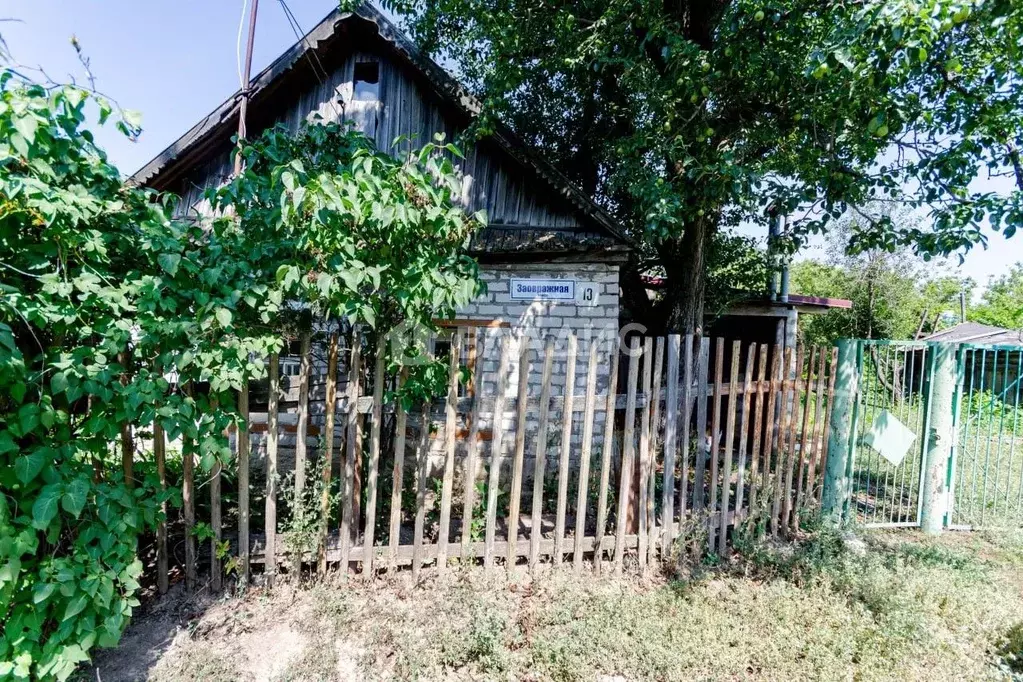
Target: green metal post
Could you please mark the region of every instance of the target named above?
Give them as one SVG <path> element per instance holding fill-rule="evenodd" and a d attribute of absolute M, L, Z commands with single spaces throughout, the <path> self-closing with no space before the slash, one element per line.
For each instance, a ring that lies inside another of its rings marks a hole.
<path fill-rule="evenodd" d="M 851 339 L 842 339 L 837 342 L 838 354 L 835 388 L 829 420 L 830 424 L 827 461 L 822 498 L 822 514 L 837 525 L 843 524 L 843 511 L 851 492 L 851 480 L 848 464 L 852 455 L 854 410 L 856 402 L 859 377 L 857 358 L 859 342 Z"/>
<path fill-rule="evenodd" d="M 930 390 L 925 395 L 924 411 L 927 427 L 924 434 L 927 438 L 924 465 L 923 495 L 921 502 L 921 529 L 929 534 L 940 534 L 944 527 L 949 495 L 948 467 L 954 444 L 954 419 L 953 404 L 956 387 L 956 349 L 952 343 L 936 343 L 932 345 L 933 372 Z"/>

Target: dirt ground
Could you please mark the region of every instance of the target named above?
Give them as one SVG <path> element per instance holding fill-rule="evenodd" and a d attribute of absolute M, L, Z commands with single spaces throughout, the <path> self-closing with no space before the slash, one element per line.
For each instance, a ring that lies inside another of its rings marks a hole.
<path fill-rule="evenodd" d="M 123 680 L 461 680 L 560 680 L 821 679 L 1013 679 L 1004 651 L 1005 634 L 1023 620 L 1023 539 L 951 532 L 936 540 L 905 531 L 865 534 L 866 550 L 831 553 L 818 542 L 781 556 L 761 547 L 743 563 L 697 567 L 690 579 L 574 576 L 569 568 L 547 568 L 532 578 L 523 570 L 510 577 L 499 568 L 489 575 L 475 567 L 456 567 L 443 576 L 428 576 L 415 586 L 406 572 L 369 583 L 332 576 L 303 584 L 251 590 L 243 597 L 186 596 L 180 586 L 142 610 L 116 649 L 101 652 L 81 679 L 115 682 Z"/>

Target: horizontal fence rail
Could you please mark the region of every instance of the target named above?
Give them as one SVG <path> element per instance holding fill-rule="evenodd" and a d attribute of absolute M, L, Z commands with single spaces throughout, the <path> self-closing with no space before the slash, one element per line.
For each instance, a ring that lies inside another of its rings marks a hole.
<path fill-rule="evenodd" d="M 408 367 L 395 376 L 387 371 L 384 346 L 355 335 L 355 343 L 334 331 L 300 336 L 298 356 L 269 356 L 269 380 L 243 390 L 238 403 L 247 426 L 232 437 L 237 457 L 215 473 L 210 487 L 211 581 L 217 583 L 228 566 L 248 581 L 252 565 L 261 565 L 268 581 L 280 572 L 336 568 L 368 576 L 407 565 L 417 577 L 427 565 L 444 572 L 454 560 L 481 561 L 484 567 L 571 563 L 574 571 L 646 569 L 677 551 L 726 553 L 738 527 L 775 535 L 792 534 L 820 502 L 836 363 L 833 347 L 789 348 L 689 336 L 629 337 L 625 341 L 553 336 L 537 348 L 505 329 L 459 328 L 434 342 L 434 354 L 446 364 L 446 391 L 429 399 L 393 400 L 410 379 Z M 195 537 L 197 497 L 193 462 L 183 460 L 185 575 L 191 585 L 197 580 Z M 175 448 L 158 433 L 154 451 L 168 460 Z M 166 528 L 157 540 L 161 568 L 168 562 Z"/>

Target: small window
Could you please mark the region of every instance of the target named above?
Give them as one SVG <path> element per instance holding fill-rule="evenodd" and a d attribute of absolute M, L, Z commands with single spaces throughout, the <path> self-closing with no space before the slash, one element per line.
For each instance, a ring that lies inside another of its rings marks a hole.
<path fill-rule="evenodd" d="M 357 101 L 379 101 L 379 64 L 376 62 L 359 62 L 354 65 L 353 90 L 353 99 Z"/>

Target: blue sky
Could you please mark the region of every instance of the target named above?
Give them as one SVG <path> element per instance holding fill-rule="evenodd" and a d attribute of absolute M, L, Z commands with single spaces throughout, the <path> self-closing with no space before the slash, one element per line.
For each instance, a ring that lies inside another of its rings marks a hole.
<path fill-rule="evenodd" d="M 19 3 L 3 0 L 0 17 L 19 20 L 0 23 L 1 31 L 16 61 L 27 66 L 41 65 L 54 80 L 84 79 L 84 72 L 68 40 L 75 34 L 90 60 L 98 89 L 127 108 L 142 111 L 144 133 L 134 144 L 110 129 L 98 131 L 97 137 L 122 172 L 132 173 L 156 155 L 239 87 L 236 45 L 243 0 L 36 0 Z M 252 73 L 256 73 L 296 41 L 278 0 L 261 0 Z M 975 248 L 967 256 L 961 271 L 984 286 L 990 276 L 1004 273 L 1015 261 L 1023 261 L 1023 234 L 1010 241 L 993 234 L 987 249 Z M 307 31 L 335 7 L 335 0 L 289 0 L 288 4 L 303 30 Z M 802 257 L 824 257 L 820 242 L 811 243 Z M 1009 182 L 980 179 L 979 183 L 1008 191 Z M 943 267 L 950 271 L 958 269 L 953 262 Z"/>

